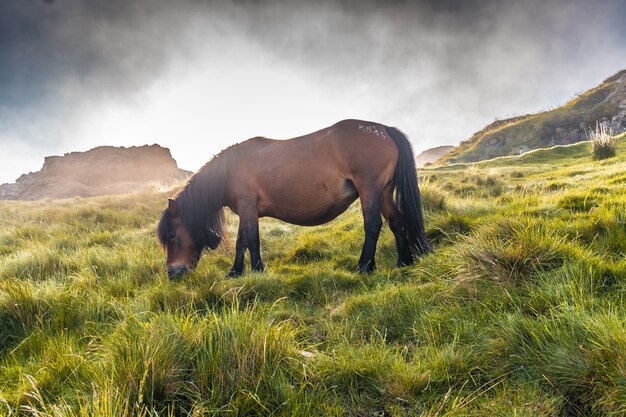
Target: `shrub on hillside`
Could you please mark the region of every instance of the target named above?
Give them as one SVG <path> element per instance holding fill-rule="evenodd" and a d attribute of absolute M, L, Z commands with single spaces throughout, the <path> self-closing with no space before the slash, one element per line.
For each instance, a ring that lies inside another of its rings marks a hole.
<path fill-rule="evenodd" d="M 612 157 L 616 155 L 616 146 L 617 144 L 615 139 L 612 135 L 612 131 L 603 123 L 596 122 L 596 129 L 587 134 L 592 145 L 592 155 L 594 160 L 603 160 Z"/>
<path fill-rule="evenodd" d="M 310 238 L 302 239 L 301 244 L 294 248 L 287 257 L 293 262 L 307 264 L 311 262 L 326 260 L 331 258 L 332 253 L 328 244 L 324 241 Z"/>
<path fill-rule="evenodd" d="M 474 229 L 475 223 L 474 219 L 469 216 L 451 212 L 446 212 L 435 216 L 430 220 L 426 230 L 428 239 L 433 243 L 440 243 L 444 242 L 453 243 L 457 241 L 460 236 L 469 234 Z"/>
<path fill-rule="evenodd" d="M 599 201 L 598 197 L 592 194 L 577 194 L 569 194 L 564 196 L 557 202 L 557 206 L 562 209 L 567 210 L 574 212 L 588 212 L 593 208 L 599 206 Z"/>
<path fill-rule="evenodd" d="M 440 211 L 446 209 L 446 198 L 444 194 L 438 189 L 431 185 L 424 184 L 420 188 L 421 199 L 424 211 Z"/>
<path fill-rule="evenodd" d="M 518 285 L 533 278 L 540 272 L 556 268 L 563 264 L 565 254 L 561 247 L 561 241 L 547 235 L 534 224 L 526 220 L 513 220 L 503 219 L 499 221 L 494 221 L 493 225 L 478 232 L 464 244 L 460 253 L 465 260 L 463 270 L 466 279 L 483 278 L 490 279 L 500 283 Z"/>
<path fill-rule="evenodd" d="M 441 188 L 460 197 L 474 196 L 483 198 L 498 197 L 504 193 L 506 189 L 505 183 L 498 178 L 498 173 L 494 171 L 489 172 L 473 167 L 461 177 L 460 181 L 451 182 L 447 181 Z"/>

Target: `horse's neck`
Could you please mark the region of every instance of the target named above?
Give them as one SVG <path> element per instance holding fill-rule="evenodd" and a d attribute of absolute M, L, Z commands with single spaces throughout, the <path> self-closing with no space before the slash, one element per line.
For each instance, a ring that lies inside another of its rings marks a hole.
<path fill-rule="evenodd" d="M 219 156 L 206 165 L 195 175 L 186 188 L 190 188 L 189 193 L 191 202 L 196 206 L 206 207 L 207 211 L 215 211 L 223 208 L 225 203 L 226 181 L 228 177 L 228 162 L 223 156 Z"/>

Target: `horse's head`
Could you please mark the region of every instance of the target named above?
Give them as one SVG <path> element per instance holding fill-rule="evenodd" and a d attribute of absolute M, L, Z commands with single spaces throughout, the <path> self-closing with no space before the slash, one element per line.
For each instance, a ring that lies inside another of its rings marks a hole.
<path fill-rule="evenodd" d="M 166 265 L 167 271 L 170 278 L 180 275 L 194 268 L 198 262 L 203 248 L 198 246 L 194 241 L 190 232 L 182 220 L 176 201 L 169 198 L 168 206 L 163 212 L 159 222 L 157 231 L 159 240 L 166 250 L 167 254 Z"/>

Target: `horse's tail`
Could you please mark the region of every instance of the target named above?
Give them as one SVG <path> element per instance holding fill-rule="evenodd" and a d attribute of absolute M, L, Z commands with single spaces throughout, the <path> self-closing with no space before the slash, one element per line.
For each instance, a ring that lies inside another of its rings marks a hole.
<path fill-rule="evenodd" d="M 386 126 L 386 129 L 398 148 L 399 154 L 398 160 L 395 171 L 396 188 L 395 197 L 395 202 L 402 216 L 403 230 L 409 242 L 411 253 L 415 256 L 419 256 L 431 251 L 431 249 L 425 234 L 421 200 L 413 151 L 410 143 L 407 138 L 401 131 L 396 128 Z"/>

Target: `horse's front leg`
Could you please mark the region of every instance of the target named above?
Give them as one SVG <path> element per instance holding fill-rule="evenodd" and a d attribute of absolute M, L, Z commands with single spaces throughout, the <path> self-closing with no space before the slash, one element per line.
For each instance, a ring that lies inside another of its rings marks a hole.
<path fill-rule="evenodd" d="M 245 252 L 247 248 L 247 244 L 244 230 L 240 219 L 236 244 L 236 251 L 234 263 L 232 268 L 230 272 L 229 271 L 229 276 L 234 277 L 242 275 L 244 273 L 245 267 L 244 261 L 245 257 Z"/>
<path fill-rule="evenodd" d="M 251 265 L 252 270 L 261 272 L 264 271 L 265 267 L 262 261 L 260 251 L 260 242 L 258 218 L 258 210 L 256 204 L 247 204 L 240 212 L 240 229 L 242 226 L 245 237 L 245 242 L 250 253 Z"/>
<path fill-rule="evenodd" d="M 358 263 L 357 272 L 372 272 L 375 268 L 375 254 L 378 239 L 382 225 L 381 212 L 381 197 L 380 192 L 373 188 L 368 187 L 359 191 L 362 208 L 364 222 L 365 238 L 361 255 Z"/>

